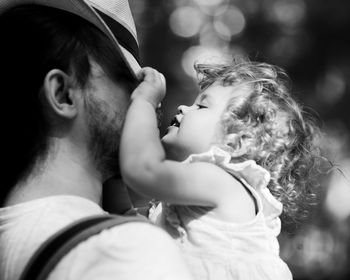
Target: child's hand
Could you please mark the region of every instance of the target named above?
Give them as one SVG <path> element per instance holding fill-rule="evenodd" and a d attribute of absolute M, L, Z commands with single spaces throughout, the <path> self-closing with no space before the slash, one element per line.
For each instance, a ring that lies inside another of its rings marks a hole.
<path fill-rule="evenodd" d="M 138 86 L 133 92 L 131 96 L 131 100 L 136 100 L 134 99 L 140 98 L 145 100 L 152 104 L 156 109 L 164 97 L 166 92 L 166 84 L 164 76 L 155 69 L 148 67 L 144 67 L 146 68 L 142 68 L 138 75 L 140 80 L 142 81 Z"/>

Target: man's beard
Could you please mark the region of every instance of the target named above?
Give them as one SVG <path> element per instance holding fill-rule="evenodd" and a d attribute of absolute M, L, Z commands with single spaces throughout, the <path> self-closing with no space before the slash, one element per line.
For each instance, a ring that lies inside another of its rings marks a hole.
<path fill-rule="evenodd" d="M 87 115 L 89 135 L 90 136 L 88 144 L 97 170 L 101 173 L 103 180 L 108 178 L 115 174 L 119 174 L 119 145 L 121 132 L 121 128 L 124 117 L 123 115 L 113 110 L 109 104 L 102 100 L 98 100 L 90 96 L 86 100 Z"/>

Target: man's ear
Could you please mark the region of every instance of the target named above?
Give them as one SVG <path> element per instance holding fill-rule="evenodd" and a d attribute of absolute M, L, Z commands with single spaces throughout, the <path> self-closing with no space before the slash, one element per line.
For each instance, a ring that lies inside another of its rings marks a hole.
<path fill-rule="evenodd" d="M 54 113 L 64 118 L 70 119 L 75 117 L 77 113 L 77 103 L 76 97 L 74 94 L 75 92 L 72 87 L 71 82 L 71 78 L 64 72 L 58 69 L 51 69 L 46 75 L 44 80 L 43 91 L 44 96 L 49 106 Z"/>

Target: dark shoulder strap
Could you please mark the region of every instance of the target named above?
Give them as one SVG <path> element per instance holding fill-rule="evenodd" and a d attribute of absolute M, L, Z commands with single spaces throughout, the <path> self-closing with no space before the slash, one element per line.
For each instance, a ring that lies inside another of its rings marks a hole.
<path fill-rule="evenodd" d="M 51 237 L 44 243 L 43 243 L 29 261 L 21 275 L 20 280 L 45 280 L 61 259 L 73 248 L 81 242 L 98 233 L 105 229 L 109 228 L 129 222 L 147 222 L 146 218 L 138 216 L 101 215 L 81 219 L 69 225 L 58 232 Z"/>

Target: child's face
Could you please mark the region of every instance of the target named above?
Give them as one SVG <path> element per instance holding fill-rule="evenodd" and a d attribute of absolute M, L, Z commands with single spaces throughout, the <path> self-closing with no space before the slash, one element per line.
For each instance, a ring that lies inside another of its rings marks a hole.
<path fill-rule="evenodd" d="M 168 159 L 171 159 L 181 161 L 188 157 L 190 154 L 206 152 L 210 148 L 211 144 L 219 142 L 221 135 L 220 123 L 222 115 L 225 110 L 230 99 L 239 92 L 234 91 L 232 87 L 226 87 L 214 84 L 198 95 L 193 105 L 189 107 L 182 105 L 178 107 L 179 112 L 176 116 L 170 127 L 168 127 L 167 134 L 161 139 L 166 152 Z"/>

